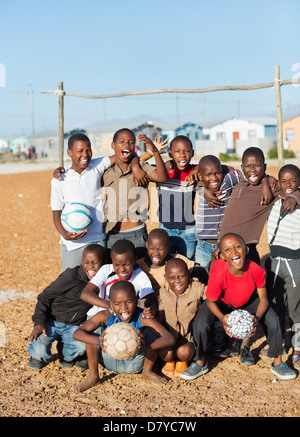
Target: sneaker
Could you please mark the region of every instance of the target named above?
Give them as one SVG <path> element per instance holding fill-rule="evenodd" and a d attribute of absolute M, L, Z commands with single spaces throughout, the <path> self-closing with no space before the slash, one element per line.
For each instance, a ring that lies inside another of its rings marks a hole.
<path fill-rule="evenodd" d="M 290 369 L 286 363 L 287 362 L 282 362 L 276 366 L 274 366 L 274 363 L 271 364 L 270 369 L 271 373 L 272 373 L 280 379 L 285 380 L 295 379 L 296 377 L 296 373 L 294 370 Z"/>
<path fill-rule="evenodd" d="M 180 373 L 180 378 L 184 379 L 185 380 L 193 380 L 199 377 L 199 376 L 203 375 L 207 373 L 209 369 L 206 362 L 204 366 L 201 366 L 194 362 L 192 362 L 190 366 L 185 370 Z"/>
<path fill-rule="evenodd" d="M 214 353 L 214 355 L 222 358 L 233 357 L 235 357 L 239 355 L 239 350 L 237 346 L 238 345 L 230 345 L 228 348 L 218 353 Z"/>
<path fill-rule="evenodd" d="M 243 365 L 253 365 L 255 362 L 252 354 L 250 350 L 247 346 L 245 346 L 241 349 L 240 356 L 240 364 Z"/>
<path fill-rule="evenodd" d="M 170 361 L 166 362 L 162 369 L 162 373 L 166 376 L 170 378 L 172 378 L 174 376 L 175 366 L 175 361 Z"/>
<path fill-rule="evenodd" d="M 34 370 L 38 370 L 42 368 L 44 364 L 44 362 L 40 360 L 35 359 L 32 357 L 30 357 L 29 362 L 29 367 Z"/>
<path fill-rule="evenodd" d="M 82 372 L 88 369 L 88 361 L 87 359 L 83 359 L 81 360 L 77 360 L 75 363 L 75 368 L 80 371 Z"/>
<path fill-rule="evenodd" d="M 67 369 L 73 367 L 74 363 L 73 361 L 69 362 L 65 361 L 60 359 L 59 362 L 60 366 L 64 369 Z"/>
<path fill-rule="evenodd" d="M 180 376 L 181 372 L 187 369 L 188 367 L 187 363 L 186 362 L 178 361 L 177 360 L 175 367 L 174 376 L 176 377 Z"/>

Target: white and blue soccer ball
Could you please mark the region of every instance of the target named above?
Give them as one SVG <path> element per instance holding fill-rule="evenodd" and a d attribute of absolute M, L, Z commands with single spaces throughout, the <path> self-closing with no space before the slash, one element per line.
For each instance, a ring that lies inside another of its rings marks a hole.
<path fill-rule="evenodd" d="M 93 217 L 92 210 L 88 206 L 81 203 L 71 202 L 65 205 L 62 211 L 61 216 L 61 221 L 62 225 L 66 231 L 71 232 L 78 232 L 82 231 L 86 229 L 91 225 L 93 221 Z"/>
<path fill-rule="evenodd" d="M 253 329 L 253 323 L 254 323 L 252 315 L 246 310 L 238 309 L 231 312 L 226 321 L 227 325 L 229 325 L 228 330 L 232 335 L 232 337 L 239 339 L 245 339 Z"/>

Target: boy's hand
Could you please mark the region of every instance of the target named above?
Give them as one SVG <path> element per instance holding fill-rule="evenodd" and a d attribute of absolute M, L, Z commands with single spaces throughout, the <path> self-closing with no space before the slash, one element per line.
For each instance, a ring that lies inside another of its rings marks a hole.
<path fill-rule="evenodd" d="M 281 208 L 281 212 L 284 213 L 291 213 L 297 206 L 297 201 L 295 198 L 291 197 L 279 196 L 279 198 L 284 199 L 284 201 Z"/>
<path fill-rule="evenodd" d="M 203 187 L 204 189 L 204 197 L 208 205 L 209 206 L 213 208 L 216 207 L 216 208 L 223 205 L 224 203 L 222 200 L 217 198 L 217 196 L 222 193 L 219 191 L 214 193 L 210 190 L 205 187 Z"/>
<path fill-rule="evenodd" d="M 226 316 L 225 314 L 222 322 L 223 326 L 223 327 L 227 335 L 232 338 L 232 335 L 228 328 L 231 326 L 227 324 L 227 319 L 230 314 L 226 314 Z"/>
<path fill-rule="evenodd" d="M 53 172 L 53 177 L 56 179 L 61 180 L 61 174 L 65 172 L 65 168 L 63 167 L 60 167 L 56 168 Z"/>
<path fill-rule="evenodd" d="M 145 307 L 142 314 L 142 318 L 155 318 L 156 313 L 156 309 L 152 306 L 148 307 Z"/>
<path fill-rule="evenodd" d="M 132 172 L 135 182 L 137 186 L 147 187 L 150 181 L 150 180 L 147 174 L 141 168 L 139 165 L 134 165 L 136 166 L 132 166 Z"/>
<path fill-rule="evenodd" d="M 252 331 L 248 334 L 248 337 L 250 337 L 254 335 L 256 331 L 258 325 L 258 321 L 255 315 L 252 315 L 253 321 L 253 327 Z"/>
<path fill-rule="evenodd" d="M 77 232 L 66 232 L 63 236 L 64 239 L 67 240 L 77 240 L 81 238 L 88 233 L 88 230 L 86 229 L 82 231 L 75 233 Z"/>
<path fill-rule="evenodd" d="M 167 138 L 163 141 L 162 142 L 162 137 L 160 136 L 158 141 L 156 137 L 155 138 L 153 142 L 155 146 L 159 152 L 161 154 L 166 153 L 166 149 L 165 151 L 164 149 L 169 146 L 169 138 Z M 150 153 L 152 153 L 151 150 Z"/>
<path fill-rule="evenodd" d="M 39 336 L 43 333 L 46 338 L 47 336 L 46 329 L 44 325 L 36 325 L 32 331 L 28 339 L 29 343 L 32 343 L 32 341 L 36 341 Z"/>
<path fill-rule="evenodd" d="M 107 351 L 106 347 L 104 343 L 105 339 L 106 331 L 104 331 L 99 337 L 99 345 L 104 352 L 107 353 Z"/>
<path fill-rule="evenodd" d="M 186 176 L 185 181 L 186 181 L 191 185 L 195 182 L 197 182 L 201 180 L 201 177 L 199 172 L 198 171 L 198 164 L 188 176 Z"/>
<path fill-rule="evenodd" d="M 137 140 L 138 141 L 143 141 L 150 153 L 151 152 L 153 155 L 155 152 L 159 152 L 155 145 L 154 144 L 147 136 L 143 135 L 138 135 Z"/>

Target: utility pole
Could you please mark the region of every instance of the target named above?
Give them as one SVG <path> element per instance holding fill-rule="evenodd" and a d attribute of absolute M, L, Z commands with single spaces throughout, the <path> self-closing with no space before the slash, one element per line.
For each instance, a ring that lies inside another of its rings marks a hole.
<path fill-rule="evenodd" d="M 33 102 L 33 93 L 31 85 L 29 85 L 29 92 L 30 102 L 31 114 L 32 130 L 32 134 L 33 136 L 35 132 L 34 123 L 34 119 Z"/>

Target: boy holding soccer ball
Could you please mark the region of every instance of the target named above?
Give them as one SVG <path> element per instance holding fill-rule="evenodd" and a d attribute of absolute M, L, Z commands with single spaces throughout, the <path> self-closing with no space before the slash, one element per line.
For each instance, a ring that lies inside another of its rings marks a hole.
<path fill-rule="evenodd" d="M 83 249 L 90 243 L 97 243 L 106 248 L 106 236 L 103 227 L 103 204 L 101 180 L 104 173 L 116 160 L 115 156 L 96 158 L 92 160 L 92 150 L 91 143 L 88 137 L 82 133 L 78 133 L 71 136 L 68 141 L 68 146 L 67 153 L 72 161 L 71 166 L 67 169 L 60 167 L 54 171 L 51 183 L 51 208 L 53 212 L 53 218 L 54 224 L 61 237 L 60 241 L 61 247 L 61 263 L 62 271 L 68 267 L 72 268 L 80 264 Z M 63 226 L 61 222 L 61 216 L 63 208 L 66 204 L 72 202 L 80 203 L 86 205 L 91 209 L 93 216 L 93 222 L 89 228 L 78 232 L 68 232 Z M 137 157 L 133 157 L 132 162 L 132 172 L 138 181 L 144 178 L 144 172 L 139 166 Z"/>
<path fill-rule="evenodd" d="M 154 318 L 142 318 L 143 311 L 137 307 L 137 299 L 136 292 L 132 283 L 125 280 L 114 282 L 110 289 L 110 307 L 106 310 L 97 313 L 89 319 L 79 328 L 73 334 L 74 339 L 86 343 L 86 347 L 90 374 L 88 378 L 75 387 L 76 391 L 82 392 L 100 383 L 98 368 L 98 362 L 99 358 L 103 366 L 110 371 L 114 373 L 138 373 L 142 370 L 142 376 L 158 385 L 162 385 L 167 382 L 166 378 L 153 372 L 153 366 L 159 349 L 171 346 L 175 343 L 174 337 Z M 134 357 L 127 360 L 118 360 L 108 355 L 104 342 L 105 333 L 105 329 L 115 323 L 121 322 L 130 323 L 141 332 L 141 339 L 144 346 Z"/>
<path fill-rule="evenodd" d="M 208 335 L 213 322 L 217 319 L 221 321 L 227 334 L 232 336 L 228 329 L 227 318 L 232 311 L 241 308 L 254 315 L 254 329 L 242 342 L 241 346 L 240 359 L 241 364 L 246 365 L 254 364 L 254 360 L 250 350 L 250 338 L 255 331 L 257 323 L 261 323 L 266 335 L 269 346 L 269 356 L 274 358 L 270 368 L 271 372 L 282 380 L 294 379 L 296 375 L 295 371 L 289 368 L 286 363 L 282 361 L 282 338 L 278 316 L 269 305 L 265 283 L 265 271 L 253 261 L 246 259 L 247 247 L 241 236 L 233 233 L 228 233 L 221 238 L 219 244 L 220 255 L 211 268 L 206 294 L 206 299 L 200 308 L 193 325 L 193 337 L 196 344 L 196 354 L 190 367 L 180 374 L 181 379 L 192 380 L 208 372 L 208 368 L 205 358 L 205 353 L 208 342 Z M 224 357 L 237 355 L 237 349 L 232 346 L 221 355 Z"/>

